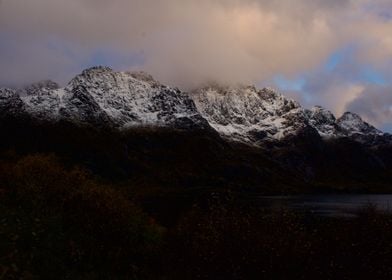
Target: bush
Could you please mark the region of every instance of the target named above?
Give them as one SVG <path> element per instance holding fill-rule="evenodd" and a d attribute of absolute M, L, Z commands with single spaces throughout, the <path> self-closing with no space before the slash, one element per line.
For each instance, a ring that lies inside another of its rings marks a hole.
<path fill-rule="evenodd" d="M 15 161 L 4 162 L 0 163 L 1 177 L 1 187 L 7 195 L 0 197 L 2 203 L 0 241 L 2 249 L 6 250 L 2 256 L 8 256 L 4 267 L 0 267 L 10 279 L 22 277 L 26 275 L 36 276 L 40 279 L 84 278 L 95 279 L 115 274 L 130 279 L 147 271 L 144 267 L 153 256 L 154 252 L 161 242 L 162 228 L 150 222 L 150 218 L 136 205 L 111 186 L 102 184 L 79 167 L 65 168 L 59 159 L 52 155 L 37 154 L 24 157 Z"/>
<path fill-rule="evenodd" d="M 392 255 L 392 216 L 381 212 L 370 205 L 359 212 L 357 218 L 323 218 L 306 214 L 300 215 L 286 209 L 275 211 L 262 210 L 258 207 L 246 206 L 229 191 L 223 195 L 216 191 L 212 197 L 201 195 L 196 200 L 180 194 L 179 198 L 189 204 L 182 208 L 180 221 L 171 223 L 168 230 L 164 230 L 133 201 L 128 197 L 132 192 L 125 190 L 133 187 L 132 182 L 116 185 L 104 183 L 80 167 L 64 165 L 61 159 L 53 155 L 37 154 L 20 157 L 9 152 L 0 162 L 0 279 L 317 279 L 392 279 L 392 269 L 390 262 Z M 170 195 L 160 197 L 167 202 L 160 210 L 168 205 Z"/>

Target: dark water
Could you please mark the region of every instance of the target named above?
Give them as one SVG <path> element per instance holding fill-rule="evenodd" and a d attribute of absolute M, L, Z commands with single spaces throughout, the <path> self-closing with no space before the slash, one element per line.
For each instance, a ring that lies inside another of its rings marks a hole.
<path fill-rule="evenodd" d="M 275 209 L 284 208 L 302 212 L 310 213 L 321 216 L 330 216 L 353 217 L 362 209 L 371 206 L 383 211 L 386 211 L 392 214 L 392 195 L 383 195 L 309 195 L 287 196 L 262 196 L 257 198 L 257 204 L 264 208 Z"/>

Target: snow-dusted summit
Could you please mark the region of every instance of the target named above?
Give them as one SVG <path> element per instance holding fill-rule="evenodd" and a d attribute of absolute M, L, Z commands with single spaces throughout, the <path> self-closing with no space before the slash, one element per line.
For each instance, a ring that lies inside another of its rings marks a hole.
<path fill-rule="evenodd" d="M 348 135 L 350 136 L 356 134 L 374 135 L 378 135 L 380 136 L 384 134 L 384 133 L 361 119 L 361 117 L 356 114 L 350 112 L 346 112 L 337 121 L 337 123 L 342 130 Z"/>
<path fill-rule="evenodd" d="M 214 129 L 226 139 L 259 145 L 266 142 L 284 140 L 296 135 L 318 135 L 325 139 L 347 137 L 362 143 L 378 143 L 388 141 L 392 142 L 391 136 L 386 135 L 361 119 L 358 115 L 348 112 L 338 119 L 329 111 L 319 106 L 304 110 L 296 101 L 287 98 L 272 89 L 258 89 L 253 86 L 224 86 L 213 84 L 194 90 L 189 96 L 179 90 L 161 84 L 144 72 L 118 72 L 106 67 L 94 67 L 83 71 L 73 79 L 63 88 L 51 81 L 43 81 L 18 90 L 0 88 L 0 116 L 29 116 L 39 120 L 52 121 L 66 120 L 79 123 L 86 123 L 98 126 L 109 126 L 122 129 L 135 126 L 153 126 L 190 129 Z"/>
<path fill-rule="evenodd" d="M 315 128 L 321 136 L 326 138 L 331 137 L 335 137 L 344 136 L 344 133 L 341 132 L 341 129 L 337 123 L 336 117 L 328 110 L 320 106 L 315 106 L 309 110 L 305 110 L 309 125 Z"/>
<path fill-rule="evenodd" d="M 294 134 L 299 130 L 307 126 L 307 118 L 304 111 L 297 102 L 287 99 L 281 95 L 270 89 L 263 89 L 259 90 L 252 86 L 222 87 L 215 85 L 195 90 L 192 95 L 198 109 L 201 113 L 209 122 L 211 126 L 224 136 L 231 139 L 248 142 L 256 142 L 265 140 L 270 138 L 275 139 L 283 139 L 286 135 Z"/>
<path fill-rule="evenodd" d="M 21 90 L 0 89 L 0 114 L 27 114 L 35 118 L 55 121 L 64 119 L 82 123 L 86 123 L 102 125 L 106 124 L 121 128 L 136 126 L 168 126 L 178 128 L 209 128 L 207 121 L 199 114 L 193 101 L 186 95 L 177 89 L 168 87 L 157 82 L 150 76 L 141 72 L 134 73 L 128 72 L 116 72 L 106 67 L 94 67 L 84 71 L 69 82 L 65 88 L 59 88 L 57 84 L 47 81 L 35 84 Z"/>
<path fill-rule="evenodd" d="M 385 134 L 365 122 L 358 115 L 348 112 L 338 119 L 329 111 L 319 106 L 308 109 L 304 109 L 295 101 L 287 98 L 272 89 L 267 88 L 258 89 L 253 86 L 221 86 L 214 84 L 193 90 L 192 96 L 199 111 L 218 132 L 226 138 L 239 141 L 257 144 L 264 141 L 284 140 L 286 137 L 298 135 L 301 131 L 314 130 L 324 139 L 347 137 L 360 142 L 377 137 L 381 137 Z"/>

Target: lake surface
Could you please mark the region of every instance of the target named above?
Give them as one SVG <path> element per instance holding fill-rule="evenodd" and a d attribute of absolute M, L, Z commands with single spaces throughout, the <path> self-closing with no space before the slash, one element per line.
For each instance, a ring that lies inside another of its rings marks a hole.
<path fill-rule="evenodd" d="M 315 214 L 315 215 L 326 216 L 354 217 L 358 211 L 370 205 L 374 206 L 378 209 L 392 213 L 392 195 L 389 194 L 385 195 L 333 195 L 328 194 L 324 195 L 307 195 L 285 196 L 262 196 L 257 198 L 257 204 L 264 208 L 275 209 L 286 208 L 301 212 L 305 212 Z"/>

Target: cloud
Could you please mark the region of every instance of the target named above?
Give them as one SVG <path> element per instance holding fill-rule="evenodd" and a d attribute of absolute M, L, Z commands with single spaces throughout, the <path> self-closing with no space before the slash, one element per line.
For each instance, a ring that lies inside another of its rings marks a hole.
<path fill-rule="evenodd" d="M 64 82 L 84 67 L 97 62 L 106 62 L 110 66 L 121 69 L 138 67 L 149 72 L 163 82 L 189 88 L 207 80 L 217 80 L 223 82 L 261 82 L 270 83 L 278 74 L 289 80 L 306 79 L 303 88 L 304 93 L 290 92 L 306 102 L 314 102 L 330 108 L 337 113 L 341 113 L 347 105 L 360 96 L 368 94 L 368 81 L 358 74 L 358 69 L 365 65 L 381 73 L 386 80 L 392 78 L 392 5 L 390 0 L 173 0 L 38 0 L 31 1 L 18 0 L 0 0 L 0 84 L 12 84 L 25 83 L 37 79 L 51 78 Z M 342 55 L 350 57 L 326 72 L 322 68 L 334 52 L 348 47 L 353 48 L 352 53 Z"/>
<path fill-rule="evenodd" d="M 238 0 L 115 0 L 111 1 L 95 0 L 37 0 L 33 1 L 13 0 L 4 0 L 0 9 L 0 32 L 8 32 L 19 38 L 25 46 L 14 51 L 23 54 L 36 54 L 28 47 L 51 38 L 60 38 L 73 44 L 75 52 L 91 50 L 97 46 L 104 45 L 122 52 L 143 53 L 145 57 L 145 69 L 164 81 L 187 84 L 192 82 L 196 83 L 206 79 L 216 79 L 224 81 L 244 81 L 251 82 L 270 78 L 275 74 L 293 75 L 316 67 L 335 49 L 348 40 L 360 40 L 364 51 L 363 57 L 373 61 L 381 61 L 391 49 L 391 23 L 378 18 L 375 9 L 369 7 L 367 11 L 363 10 L 371 1 L 336 0 L 332 1 L 312 0 L 302 0 L 294 1 Z M 14 63 L 16 68 L 21 61 L 16 58 Z M 386 1 L 380 1 L 380 5 L 386 5 Z"/>
<path fill-rule="evenodd" d="M 392 86 L 367 86 L 359 96 L 346 105 L 346 110 L 356 112 L 362 116 L 365 120 L 379 127 L 381 127 L 387 124 L 392 124 Z"/>
<path fill-rule="evenodd" d="M 11 35 L 0 34 L 0 85 L 7 86 L 18 86 L 44 79 L 52 79 L 64 83 L 71 77 L 69 73 L 76 73 L 80 70 L 77 65 L 84 55 L 80 52 L 68 52 L 65 44 L 58 48 L 46 41 L 42 42 L 34 41 L 26 41 L 19 38 L 15 38 Z"/>

